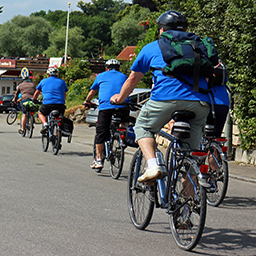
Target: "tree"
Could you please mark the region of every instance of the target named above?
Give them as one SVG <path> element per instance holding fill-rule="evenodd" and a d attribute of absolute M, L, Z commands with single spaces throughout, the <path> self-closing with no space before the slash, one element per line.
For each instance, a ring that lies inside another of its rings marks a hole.
<path fill-rule="evenodd" d="M 66 40 L 66 27 L 61 27 L 61 29 L 57 30 L 55 30 L 50 34 L 49 39 L 51 44 L 49 48 L 45 51 L 48 56 L 57 56 L 61 57 L 64 53 Z M 83 53 L 82 48 L 84 37 L 82 36 L 82 32 L 81 28 L 75 27 L 70 29 L 69 28 L 68 41 L 68 54 L 73 57 L 83 57 L 84 55 L 84 51 Z"/>
<path fill-rule="evenodd" d="M 117 18 L 120 19 L 116 22 L 115 22 L 111 28 L 111 34 L 112 40 L 114 44 L 122 49 L 127 46 L 132 46 L 137 44 L 139 40 L 143 39 L 144 33 L 144 28 L 142 24 L 141 23 L 145 18 L 150 11 L 146 8 L 143 8 L 137 5 L 133 5 L 135 6 L 129 6 L 118 14 Z"/>
<path fill-rule="evenodd" d="M 18 15 L 13 18 L 12 20 L 5 23 L 0 27 L 0 51 L 6 56 L 34 56 L 43 53 L 45 49 L 49 46 L 49 34 L 51 31 L 51 27 L 49 22 L 42 18 L 33 16 L 29 17 Z"/>

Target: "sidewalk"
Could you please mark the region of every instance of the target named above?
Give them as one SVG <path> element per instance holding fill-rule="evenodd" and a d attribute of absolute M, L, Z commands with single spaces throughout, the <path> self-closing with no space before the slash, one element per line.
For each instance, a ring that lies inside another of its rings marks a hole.
<path fill-rule="evenodd" d="M 234 161 L 229 161 L 229 173 L 231 178 L 233 178 L 243 180 L 249 182 L 255 182 L 256 184 L 256 166 L 250 165 L 248 165 L 244 163 L 238 163 Z M 89 128 L 87 124 L 75 124 L 72 142 L 74 142 L 93 146 L 95 132 L 95 128 L 94 127 L 90 127 Z M 125 150 L 126 155 L 127 154 L 134 154 L 134 152 L 138 149 L 129 147 Z"/>

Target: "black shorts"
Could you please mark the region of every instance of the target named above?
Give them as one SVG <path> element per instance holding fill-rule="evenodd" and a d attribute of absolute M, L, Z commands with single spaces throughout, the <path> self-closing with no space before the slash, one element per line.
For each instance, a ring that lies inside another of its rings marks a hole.
<path fill-rule="evenodd" d="M 45 116 L 49 115 L 52 110 L 58 110 L 62 116 L 63 115 L 64 115 L 66 107 L 64 104 L 42 104 L 39 111 Z"/>
<path fill-rule="evenodd" d="M 121 123 L 125 122 L 129 122 L 129 109 L 123 108 L 118 108 L 120 109 L 115 109 L 103 110 L 99 111 L 98 117 L 98 121 L 96 125 L 96 144 L 101 144 L 109 140 L 110 136 L 110 128 L 112 116 L 114 113 L 118 115 L 117 116 L 121 118 Z"/>

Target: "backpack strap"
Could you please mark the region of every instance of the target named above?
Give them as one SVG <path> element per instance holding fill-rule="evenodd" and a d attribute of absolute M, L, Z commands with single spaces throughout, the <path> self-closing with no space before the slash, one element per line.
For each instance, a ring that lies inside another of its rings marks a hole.
<path fill-rule="evenodd" d="M 191 44 L 194 54 L 194 60 L 195 58 L 194 66 L 194 70 L 193 74 L 194 78 L 194 82 L 193 87 L 194 91 L 199 92 L 199 86 L 200 70 L 200 49 L 198 45 L 194 41 L 189 43 Z"/>

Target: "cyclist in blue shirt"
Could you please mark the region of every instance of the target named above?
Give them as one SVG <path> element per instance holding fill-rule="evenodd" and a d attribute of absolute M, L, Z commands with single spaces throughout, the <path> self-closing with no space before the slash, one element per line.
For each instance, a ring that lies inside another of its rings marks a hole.
<path fill-rule="evenodd" d="M 52 109 L 56 109 L 63 115 L 65 111 L 65 105 L 66 93 L 68 90 L 67 86 L 64 80 L 61 79 L 57 77 L 59 72 L 59 70 L 55 67 L 49 67 L 47 71 L 48 77 L 40 81 L 39 85 L 36 87 L 36 91 L 33 97 L 33 100 L 37 100 L 38 96 L 42 91 L 43 100 L 43 104 L 42 104 L 38 113 L 39 118 L 43 125 L 43 127 L 40 132 L 43 134 L 47 131 L 47 120 L 46 116 L 49 115 Z"/>
<path fill-rule="evenodd" d="M 120 94 L 112 96 L 111 101 L 121 103 L 127 97 L 150 68 L 154 68 L 153 77 L 154 87 L 152 88 L 150 100 L 143 106 L 136 121 L 135 128 L 136 139 L 147 161 L 148 167 L 144 174 L 138 178 L 139 182 L 153 181 L 161 178 L 166 175 L 166 169 L 162 166 L 158 166 L 155 151 L 156 145 L 154 136 L 170 119 L 175 110 L 185 110 L 194 112 L 196 115 L 195 119 L 190 120 L 191 130 L 190 138 L 186 140 L 193 149 L 199 148 L 200 142 L 208 113 L 210 100 L 209 95 L 193 91 L 193 87 L 185 82 L 173 77 L 166 76 L 158 69 L 166 66 L 157 40 L 148 44 L 141 50 L 131 68 L 131 72 L 128 78 L 122 88 Z M 157 21 L 160 36 L 162 32 L 167 31 L 172 34 L 174 38 L 186 37 L 189 33 L 186 32 L 187 26 L 187 21 L 184 15 L 176 11 L 167 11 L 160 16 Z M 199 84 L 200 88 L 207 88 L 207 82 L 204 77 L 200 77 Z M 199 179 L 200 184 L 206 187 L 210 187 L 206 180 L 202 175 Z M 193 76 L 182 74 L 183 77 L 193 85 Z"/>
<path fill-rule="evenodd" d="M 102 154 L 104 150 L 104 143 L 109 140 L 110 134 L 110 127 L 112 115 L 117 112 L 118 112 L 121 118 L 122 125 L 124 125 L 128 122 L 129 116 L 129 111 L 122 106 L 112 105 L 110 101 L 111 96 L 115 94 L 120 92 L 123 84 L 126 80 L 127 76 L 119 71 L 120 66 L 120 62 L 114 59 L 109 59 L 105 64 L 106 71 L 102 73 L 98 74 L 93 84 L 89 93 L 86 98 L 85 105 L 90 107 L 92 98 L 98 93 L 99 103 L 99 108 L 98 121 L 96 125 L 96 158 L 91 165 L 91 169 L 98 169 L 103 167 L 102 160 Z"/>

